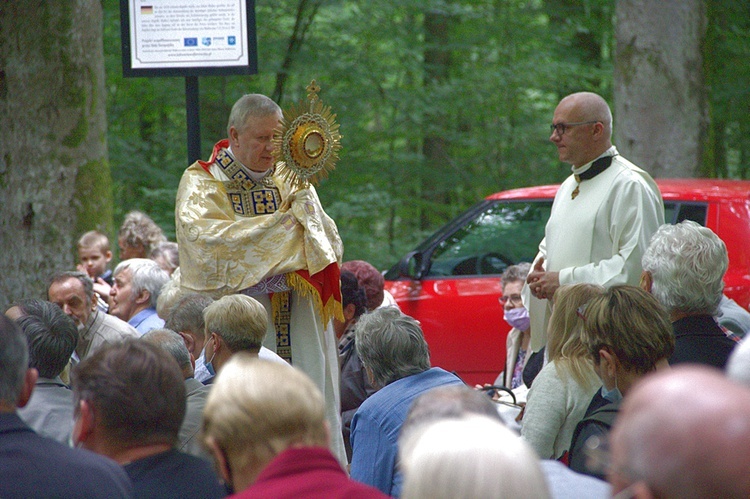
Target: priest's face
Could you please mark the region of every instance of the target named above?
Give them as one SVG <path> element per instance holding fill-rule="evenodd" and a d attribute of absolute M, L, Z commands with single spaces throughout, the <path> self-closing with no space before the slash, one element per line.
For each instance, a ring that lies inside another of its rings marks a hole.
<path fill-rule="evenodd" d="M 552 131 L 550 139 L 557 147 L 560 161 L 579 167 L 595 159 L 597 154 L 592 151 L 598 146 L 593 139 L 594 130 L 596 123 L 586 118 L 573 95 L 561 100 L 554 113 L 552 123 L 558 127 Z"/>
<path fill-rule="evenodd" d="M 264 172 L 270 169 L 274 164 L 272 139 L 274 134 L 274 128 L 278 126 L 282 115 L 273 113 L 264 117 L 249 117 L 242 131 L 230 126 L 230 144 L 235 158 L 252 171 L 259 172 Z"/>

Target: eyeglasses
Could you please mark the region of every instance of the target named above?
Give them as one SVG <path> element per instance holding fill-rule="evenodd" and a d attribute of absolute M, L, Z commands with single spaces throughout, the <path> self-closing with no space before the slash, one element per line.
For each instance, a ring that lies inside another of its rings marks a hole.
<path fill-rule="evenodd" d="M 522 300 L 522 296 L 519 294 L 513 294 L 515 295 L 503 296 L 499 297 L 499 299 L 500 303 L 504 305 L 508 302 L 509 302 L 513 305 L 517 306 L 521 306 L 523 304 Z"/>
<path fill-rule="evenodd" d="M 585 121 L 587 122 L 565 123 L 550 124 L 551 135 L 557 132 L 559 136 L 565 135 L 564 134 L 568 128 L 585 125 L 598 123 L 600 121 Z"/>

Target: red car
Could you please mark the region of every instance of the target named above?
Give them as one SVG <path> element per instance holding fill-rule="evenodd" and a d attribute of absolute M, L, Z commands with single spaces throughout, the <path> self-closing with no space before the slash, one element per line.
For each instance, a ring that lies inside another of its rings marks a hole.
<path fill-rule="evenodd" d="M 430 348 L 432 364 L 456 372 L 469 384 L 492 382 L 504 367 L 506 336 L 510 328 L 503 319 L 503 310 L 497 299 L 501 296 L 500 276 L 507 266 L 524 261 L 531 262 L 536 255 L 558 185 L 546 185 L 505 191 L 493 194 L 439 230 L 385 273 L 386 285 L 404 312 L 420 321 Z M 666 222 L 675 224 L 688 218 L 710 228 L 727 244 L 730 264 L 725 279 L 725 294 L 747 309 L 750 304 L 750 181 L 702 179 L 657 179 L 664 201 Z"/>

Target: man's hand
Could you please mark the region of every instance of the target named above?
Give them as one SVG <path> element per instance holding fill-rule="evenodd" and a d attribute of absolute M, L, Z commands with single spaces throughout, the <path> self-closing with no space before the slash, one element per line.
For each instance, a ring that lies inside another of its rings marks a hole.
<path fill-rule="evenodd" d="M 95 280 L 93 287 L 95 292 L 102 297 L 105 302 L 108 302 L 110 290 L 111 288 L 109 284 L 100 277 Z"/>
<path fill-rule="evenodd" d="M 543 267 L 544 258 L 540 258 L 536 263 L 533 269 L 528 275 L 527 280 L 532 295 L 539 299 L 551 299 L 557 289 L 560 285 L 558 272 L 546 272 Z"/>
<path fill-rule="evenodd" d="M 279 206 L 279 211 L 284 212 L 288 211 L 295 202 L 295 201 L 302 202 L 307 199 L 310 195 L 310 190 L 307 188 L 303 188 L 292 191 L 282 203 L 280 207 Z"/>
<path fill-rule="evenodd" d="M 288 195 L 286 199 L 284 199 L 282 203 L 278 209 L 278 211 L 282 212 L 286 212 L 290 209 L 291 205 L 295 198 L 297 193 L 295 190 Z"/>

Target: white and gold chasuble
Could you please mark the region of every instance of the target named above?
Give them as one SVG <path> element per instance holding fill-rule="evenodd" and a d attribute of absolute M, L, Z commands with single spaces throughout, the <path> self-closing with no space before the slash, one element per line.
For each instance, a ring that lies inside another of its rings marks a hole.
<path fill-rule="evenodd" d="M 196 162 L 185 171 L 178 189 L 176 207 L 176 228 L 181 264 L 181 286 L 187 291 L 208 293 L 216 297 L 238 292 L 256 285 L 265 278 L 302 270 L 314 275 L 333 263 L 341 263 L 343 248 L 335 223 L 323 210 L 313 186 L 294 192 L 295 200 L 288 211 L 279 211 L 280 204 L 290 196 L 290 186 L 274 175 L 267 176 L 260 183 L 253 181 L 229 155 L 226 140 L 218 144 L 210 163 Z"/>
<path fill-rule="evenodd" d="M 338 269 L 343 253 L 343 246 L 335 223 L 324 211 L 313 186 L 291 193 L 291 186 L 273 173 L 255 181 L 230 154 L 227 139 L 216 144 L 210 162 L 195 162 L 184 173 L 178 189 L 176 203 L 176 231 L 180 257 L 181 285 L 183 291 L 205 293 L 215 297 L 241 292 L 252 296 L 262 303 L 269 313 L 269 328 L 263 345 L 278 353 L 274 323 L 280 313 L 290 330 L 292 363 L 312 378 L 325 397 L 327 419 L 331 428 L 331 448 L 341 462 L 346 463 L 339 412 L 339 371 L 335 339 L 329 319 L 341 314 L 340 304 L 316 291 L 303 276 L 310 274 L 325 275 L 335 263 L 335 280 L 338 287 Z M 275 303 L 276 298 L 291 288 L 291 294 L 286 308 Z M 282 210 L 282 204 L 293 196 L 289 209 Z"/>

